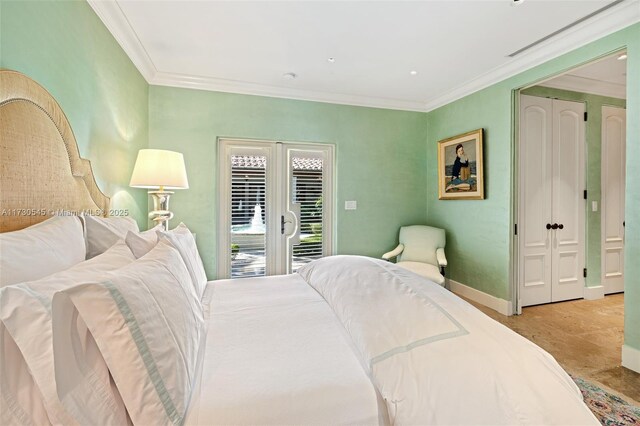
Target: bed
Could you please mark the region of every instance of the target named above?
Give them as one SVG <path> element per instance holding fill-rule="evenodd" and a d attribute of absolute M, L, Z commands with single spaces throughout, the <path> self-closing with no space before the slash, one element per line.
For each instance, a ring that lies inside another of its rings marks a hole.
<path fill-rule="evenodd" d="M 334 256 L 315 261 L 291 275 L 237 280 L 206 281 L 193 236 L 183 224 L 166 233 L 154 229 L 141 233 L 127 221 L 105 218 L 109 200 L 96 186 L 89 163 L 79 157 L 70 127 L 57 103 L 41 86 L 19 73 L 0 70 L 0 144 L 2 173 L 0 211 L 19 213 L 0 215 L 1 276 L 24 260 L 16 248 L 28 234 L 32 245 L 43 241 L 42 230 L 52 226 L 68 239 L 77 234 L 76 246 L 84 246 L 70 266 L 57 258 L 44 260 L 56 247 L 32 256 L 30 269 L 18 270 L 0 289 L 0 424 L 372 424 L 597 424 L 572 380 L 548 353 L 490 318 L 437 284 L 387 262 L 359 256 Z M 75 212 L 87 215 L 81 227 L 73 220 Z M 103 244 L 90 260 L 88 247 Z"/>

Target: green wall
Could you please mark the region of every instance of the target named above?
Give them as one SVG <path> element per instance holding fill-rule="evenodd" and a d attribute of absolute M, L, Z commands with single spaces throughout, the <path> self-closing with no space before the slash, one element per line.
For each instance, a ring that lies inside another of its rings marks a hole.
<path fill-rule="evenodd" d="M 396 246 L 399 227 L 407 224 L 424 223 L 426 207 L 425 186 L 426 175 L 425 166 L 427 125 L 424 114 L 369 108 L 174 88 L 151 86 L 149 102 L 150 145 L 154 148 L 177 150 L 184 153 L 190 189 L 176 192 L 171 201 L 171 209 L 176 213 L 173 224 L 183 221 L 196 232 L 199 249 L 209 277 L 216 278 L 216 231 L 218 212 L 217 197 L 217 137 L 229 137 L 336 144 L 337 253 L 367 255 L 377 257 Z M 358 210 L 344 211 L 345 200 L 358 200 Z"/>
<path fill-rule="evenodd" d="M 588 197 L 586 205 L 586 266 L 588 270 L 586 285 L 590 287 L 602 285 L 601 276 L 601 155 L 602 117 L 602 106 L 626 107 L 626 100 L 589 94 L 544 87 L 536 86 L 521 91 L 522 94 L 570 101 L 585 102 L 588 118 L 585 130 L 587 147 L 586 152 L 587 163 L 586 170 Z M 591 205 L 593 201 L 597 202 L 599 207 L 596 212 L 592 212 Z"/>
<path fill-rule="evenodd" d="M 430 222 L 448 229 L 447 254 L 450 259 L 448 275 L 455 280 L 508 301 L 511 296 L 510 262 L 513 224 L 512 215 L 513 203 L 512 199 L 514 130 L 512 110 L 514 103 L 513 91 L 537 82 L 545 78 L 623 48 L 628 50 L 627 89 L 627 167 L 625 273 L 625 344 L 640 350 L 640 261 L 640 222 L 632 218 L 640 218 L 640 186 L 631 184 L 640 173 L 640 163 L 632 161 L 640 155 L 640 24 L 635 24 L 622 30 L 449 104 L 428 113 L 426 119 L 428 123 L 427 178 L 427 216 Z M 485 129 L 485 201 L 452 200 L 437 200 L 437 142 L 442 139 L 481 127 Z"/>
<path fill-rule="evenodd" d="M 112 200 L 111 208 L 126 209 L 146 228 L 147 196 L 144 190 L 129 189 L 128 184 L 138 150 L 148 146 L 148 85 L 116 41 L 86 2 L 74 1 L 12 1 L 0 0 L 0 67 L 20 71 L 36 81 L 49 91 L 61 106 L 70 122 L 78 143 L 81 156 L 91 160 L 98 185 Z"/>

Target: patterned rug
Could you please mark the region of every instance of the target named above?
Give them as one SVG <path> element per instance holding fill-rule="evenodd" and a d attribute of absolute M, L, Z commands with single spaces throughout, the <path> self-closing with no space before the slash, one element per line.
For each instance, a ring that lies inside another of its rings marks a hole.
<path fill-rule="evenodd" d="M 580 389 L 583 395 L 586 404 L 600 421 L 602 425 L 609 426 L 640 426 L 640 407 L 632 405 L 623 399 L 606 391 L 595 385 L 580 378 L 572 377 Z"/>

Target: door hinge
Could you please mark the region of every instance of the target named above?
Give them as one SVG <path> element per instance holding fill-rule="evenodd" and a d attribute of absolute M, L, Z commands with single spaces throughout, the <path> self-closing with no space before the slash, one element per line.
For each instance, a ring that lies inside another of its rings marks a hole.
<path fill-rule="evenodd" d="M 517 224 L 514 224 L 514 235 L 518 235 L 518 231 Z"/>
<path fill-rule="evenodd" d="M 586 278 L 587 276 L 587 268 L 584 268 L 583 271 L 583 277 Z"/>
<path fill-rule="evenodd" d="M 583 197 L 586 201 L 587 197 L 587 190 L 585 189 L 583 193 Z"/>
<path fill-rule="evenodd" d="M 586 122 L 588 119 L 588 114 L 585 110 L 584 115 L 584 121 Z"/>

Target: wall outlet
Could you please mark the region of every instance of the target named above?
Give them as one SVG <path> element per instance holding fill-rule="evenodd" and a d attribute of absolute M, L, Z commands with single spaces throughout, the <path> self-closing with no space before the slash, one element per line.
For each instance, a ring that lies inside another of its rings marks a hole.
<path fill-rule="evenodd" d="M 356 210 L 357 208 L 357 201 L 345 201 L 345 210 Z"/>

